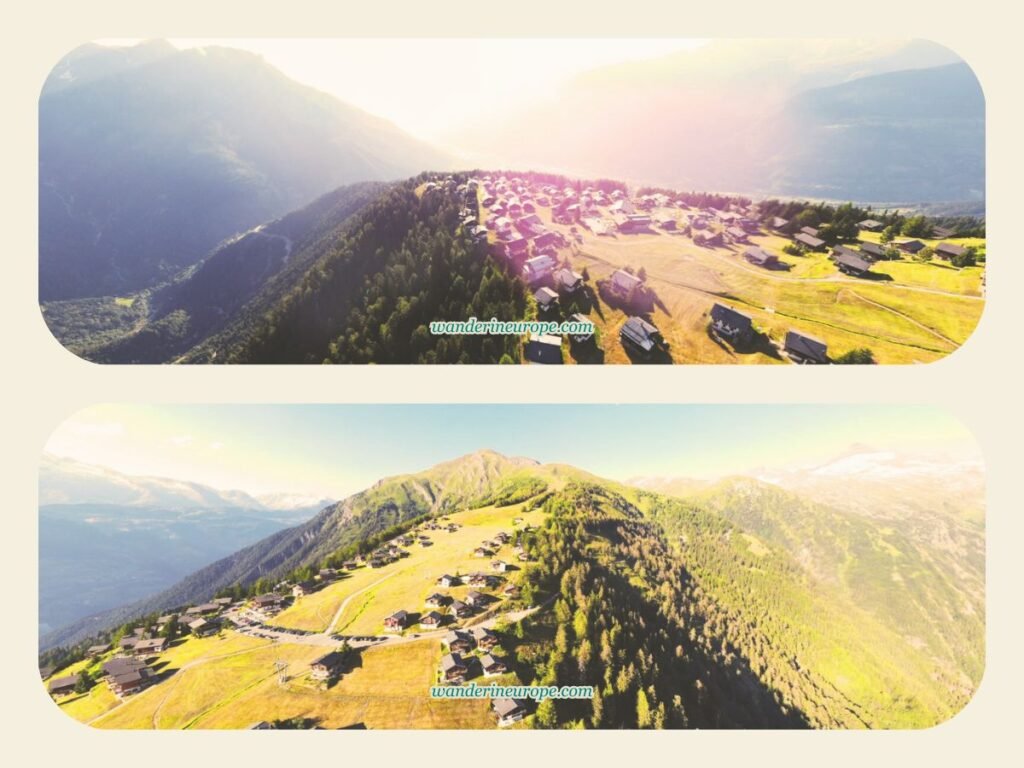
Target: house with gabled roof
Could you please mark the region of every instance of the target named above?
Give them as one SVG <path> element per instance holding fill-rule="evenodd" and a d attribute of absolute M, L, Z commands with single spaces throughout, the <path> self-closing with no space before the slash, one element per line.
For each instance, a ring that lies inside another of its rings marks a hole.
<path fill-rule="evenodd" d="M 441 662 L 441 672 L 443 679 L 447 682 L 463 682 L 468 671 L 468 667 L 459 653 L 449 653 L 442 657 Z"/>
<path fill-rule="evenodd" d="M 807 234 L 806 232 L 800 232 L 794 235 L 793 240 L 797 243 L 804 246 L 812 251 L 818 251 L 825 247 L 825 241 L 815 236 Z"/>
<path fill-rule="evenodd" d="M 499 727 L 506 727 L 511 725 L 524 719 L 528 715 L 527 702 L 521 699 L 501 698 L 492 699 L 492 707 L 498 719 L 498 723 Z"/>
<path fill-rule="evenodd" d="M 574 293 L 583 287 L 584 283 L 584 279 L 582 275 L 568 268 L 564 267 L 555 271 L 554 276 L 554 282 L 557 290 L 561 293 L 569 294 Z"/>
<path fill-rule="evenodd" d="M 774 268 L 779 265 L 779 261 L 778 257 L 767 252 L 758 246 L 748 246 L 744 251 L 744 257 L 749 263 L 766 268 Z"/>
<path fill-rule="evenodd" d="M 903 252 L 913 255 L 918 253 L 928 247 L 920 240 L 915 239 L 898 243 L 897 246 Z"/>
<path fill-rule="evenodd" d="M 323 681 L 329 680 L 338 675 L 344 663 L 345 655 L 341 651 L 335 650 L 321 656 L 314 660 L 310 664 L 310 674 L 313 679 Z"/>
<path fill-rule="evenodd" d="M 421 617 L 419 623 L 424 629 L 437 629 L 443 624 L 443 616 L 436 611 L 431 611 Z"/>
<path fill-rule="evenodd" d="M 627 319 L 620 330 L 620 338 L 623 344 L 630 347 L 643 354 L 649 354 L 664 345 L 664 340 L 656 326 L 640 317 L 633 316 Z"/>
<path fill-rule="evenodd" d="M 827 364 L 829 360 L 827 353 L 827 346 L 825 342 L 794 330 L 789 330 L 786 335 L 784 345 L 784 350 L 793 362 L 800 364 Z"/>
<path fill-rule="evenodd" d="M 886 250 L 882 245 L 870 242 L 862 242 L 859 246 L 860 253 L 864 259 L 878 260 L 887 258 Z"/>
<path fill-rule="evenodd" d="M 552 272 L 557 267 L 557 262 L 550 254 L 542 254 L 526 260 L 523 267 L 524 278 L 529 282 L 536 282 L 544 278 Z"/>
<path fill-rule="evenodd" d="M 407 627 L 409 619 L 409 615 L 407 611 L 403 610 L 399 610 L 384 619 L 384 627 L 391 631 L 401 631 Z"/>
<path fill-rule="evenodd" d="M 81 674 L 77 673 L 72 675 L 56 678 L 50 681 L 48 688 L 48 692 L 53 696 L 57 696 L 66 695 L 74 692 L 81 679 Z"/>
<path fill-rule="evenodd" d="M 960 257 L 967 253 L 967 248 L 956 244 L 945 242 L 941 242 L 933 249 L 936 256 L 945 260 L 950 260 L 955 257 Z"/>
<path fill-rule="evenodd" d="M 460 630 L 450 630 L 443 639 L 442 643 L 452 651 L 467 653 L 473 650 L 476 646 L 476 641 L 471 633 Z"/>
<path fill-rule="evenodd" d="M 855 252 L 848 249 L 844 249 L 835 253 L 832 258 L 838 269 L 846 274 L 859 277 L 865 275 L 871 271 L 871 263 Z"/>
<path fill-rule="evenodd" d="M 735 345 L 748 343 L 753 338 L 754 332 L 752 318 L 730 306 L 716 302 L 713 306 L 710 313 L 710 321 L 712 330 L 719 336 L 728 340 Z"/>
<path fill-rule="evenodd" d="M 642 282 L 639 277 L 624 270 L 620 269 L 614 272 L 610 278 L 609 285 L 615 292 L 623 296 L 627 295 L 632 291 L 640 286 Z"/>
<path fill-rule="evenodd" d="M 558 293 L 546 286 L 543 286 L 534 293 L 534 298 L 537 303 L 539 310 L 543 312 L 547 312 L 553 310 L 558 304 Z"/>
<path fill-rule="evenodd" d="M 504 659 L 492 655 L 488 653 L 481 656 L 480 663 L 485 676 L 493 676 L 503 674 L 508 671 L 508 666 Z"/>

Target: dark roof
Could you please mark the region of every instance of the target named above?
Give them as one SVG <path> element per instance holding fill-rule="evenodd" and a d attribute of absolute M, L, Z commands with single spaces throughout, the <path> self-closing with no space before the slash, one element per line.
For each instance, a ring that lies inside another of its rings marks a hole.
<path fill-rule="evenodd" d="M 712 321 L 717 324 L 719 323 L 733 329 L 741 330 L 752 328 L 753 322 L 751 317 L 729 306 L 719 303 L 715 303 L 712 308 L 710 314 Z"/>
<path fill-rule="evenodd" d="M 925 244 L 919 240 L 912 240 L 899 243 L 899 248 L 910 253 L 916 253 L 925 248 Z"/>
<path fill-rule="evenodd" d="M 525 711 L 526 705 L 525 701 L 517 699 L 492 699 L 492 705 L 496 713 L 503 718 L 521 711 Z"/>
<path fill-rule="evenodd" d="M 561 348 L 561 336 L 546 334 L 532 334 L 525 347 L 525 355 L 528 361 L 535 363 L 548 364 L 559 364 L 563 363 Z"/>
<path fill-rule="evenodd" d="M 791 330 L 787 332 L 785 340 L 785 349 L 789 352 L 795 353 L 803 357 L 815 360 L 821 362 L 827 362 L 827 344 L 820 340 L 803 334 L 797 331 Z"/>
<path fill-rule="evenodd" d="M 824 241 L 814 236 L 802 232 L 795 235 L 793 239 L 798 242 L 805 245 L 810 248 L 814 249 L 819 248 L 825 244 Z"/>
<path fill-rule="evenodd" d="M 73 687 L 78 684 L 81 677 L 80 673 L 72 675 L 54 679 L 50 681 L 49 690 L 52 691 L 64 688 Z"/>
<path fill-rule="evenodd" d="M 866 272 L 870 270 L 871 264 L 854 251 L 843 251 L 837 252 L 834 258 L 836 264 L 844 266 L 855 271 Z"/>
<path fill-rule="evenodd" d="M 879 244 L 868 242 L 862 242 L 860 245 L 860 251 L 875 258 L 880 258 L 885 256 L 886 250 L 884 247 Z"/>
<path fill-rule="evenodd" d="M 114 676 L 120 675 L 130 671 L 136 670 L 147 666 L 144 662 L 138 659 L 118 657 L 111 660 L 103 664 L 104 673 Z"/>
<path fill-rule="evenodd" d="M 759 264 L 764 264 L 777 261 L 777 257 L 764 251 L 761 247 L 755 246 L 749 246 L 744 250 L 744 255 L 747 260 Z"/>
<path fill-rule="evenodd" d="M 620 331 L 620 335 L 644 349 L 649 351 L 657 342 L 660 333 L 656 326 L 637 316 L 632 316 L 625 322 Z"/>
<path fill-rule="evenodd" d="M 951 243 L 942 242 L 935 247 L 935 252 L 938 254 L 952 256 L 958 256 L 963 255 L 966 251 L 965 247 Z"/>
<path fill-rule="evenodd" d="M 809 236 L 817 238 L 819 231 L 817 228 L 807 226 L 801 228 L 800 232 Z"/>
<path fill-rule="evenodd" d="M 459 653 L 450 653 L 442 657 L 441 662 L 441 666 L 442 670 L 447 671 L 453 669 L 465 669 L 466 667 Z"/>
<path fill-rule="evenodd" d="M 344 659 L 344 655 L 339 651 L 332 651 L 312 661 L 310 666 L 324 666 L 330 668 L 339 665 Z"/>

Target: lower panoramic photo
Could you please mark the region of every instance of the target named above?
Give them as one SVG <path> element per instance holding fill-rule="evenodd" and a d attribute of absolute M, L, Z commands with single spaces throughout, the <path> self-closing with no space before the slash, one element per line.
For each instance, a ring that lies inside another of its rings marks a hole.
<path fill-rule="evenodd" d="M 105 405 L 78 412 L 53 432 L 41 460 L 39 482 L 39 664 L 43 687 L 67 717 L 103 729 L 917 729 L 942 724 L 966 706 L 980 684 L 985 664 L 985 477 L 981 455 L 968 429 L 941 409 L 902 406 L 596 405 Z"/>

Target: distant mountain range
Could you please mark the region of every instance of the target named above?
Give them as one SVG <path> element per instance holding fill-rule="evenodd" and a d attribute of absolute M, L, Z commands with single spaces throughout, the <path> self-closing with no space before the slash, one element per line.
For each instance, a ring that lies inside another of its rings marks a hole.
<path fill-rule="evenodd" d="M 191 574 L 170 588 L 133 603 L 80 620 L 41 637 L 41 648 L 74 643 L 133 617 L 205 600 L 224 586 L 280 579 L 299 567 L 316 567 L 338 550 L 406 521 L 492 505 L 525 504 L 546 510 L 552 524 L 542 529 L 554 579 L 582 568 L 616 575 L 614 583 L 633 589 L 629 604 L 605 603 L 600 611 L 611 626 L 644 637 L 642 652 L 681 664 L 685 680 L 699 679 L 707 690 L 688 704 L 701 709 L 700 722 L 712 725 L 801 722 L 822 727 L 917 727 L 949 717 L 971 697 L 984 669 L 984 520 L 974 513 L 984 488 L 979 474 L 931 472 L 934 494 L 956 487 L 944 506 L 889 504 L 907 490 L 899 473 L 891 483 L 858 482 L 855 506 L 822 501 L 854 483 L 856 474 L 820 473 L 815 493 L 793 491 L 749 477 L 680 486 L 682 496 L 666 495 L 601 479 L 579 469 L 481 451 L 418 473 L 390 478 L 325 509 L 307 522 L 273 534 Z M 690 595 L 683 604 L 665 603 L 680 579 Z M 661 627 L 648 637 L 636 623 L 641 615 Z M 554 620 L 572 626 L 573 614 L 556 608 Z M 664 687 L 677 677 L 664 671 L 654 678 Z M 872 460 L 842 457 L 848 468 Z"/>
<path fill-rule="evenodd" d="M 594 177 L 608 177 L 644 184 L 752 195 L 912 204 L 945 201 L 984 201 L 985 112 L 982 90 L 968 65 L 945 47 L 925 41 L 791 40 L 716 40 L 699 49 L 645 61 L 613 65 L 580 76 L 545 101 L 467 130 L 455 131 L 451 141 L 486 166 L 506 164 Z"/>
<path fill-rule="evenodd" d="M 213 47 L 178 51 L 165 42 L 153 42 L 127 49 L 87 45 L 73 51 L 55 67 L 40 97 L 40 298 L 44 300 L 122 294 L 149 287 L 195 263 L 224 240 L 300 207 L 339 185 L 362 181 L 404 178 L 427 168 L 446 168 L 451 163 L 444 154 L 419 142 L 388 122 L 289 79 L 259 57 L 239 50 Z"/>
<path fill-rule="evenodd" d="M 82 618 L 152 594 L 242 546 L 306 521 L 332 501 L 282 493 L 257 497 L 238 491 L 222 491 L 201 484 L 164 478 L 131 476 L 108 469 L 46 454 L 40 467 L 40 633 L 45 633 Z"/>

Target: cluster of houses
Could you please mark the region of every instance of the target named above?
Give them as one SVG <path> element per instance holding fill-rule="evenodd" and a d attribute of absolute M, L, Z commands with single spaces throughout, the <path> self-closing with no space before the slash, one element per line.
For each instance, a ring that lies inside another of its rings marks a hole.
<path fill-rule="evenodd" d="M 465 575 L 442 574 L 436 581 L 437 586 L 446 589 L 462 586 L 473 587 L 460 599 L 441 592 L 431 593 L 425 600 L 426 612 L 417 614 L 401 609 L 384 618 L 384 629 L 389 632 L 401 632 L 416 624 L 423 630 L 436 630 L 448 623 L 470 618 L 484 610 L 500 598 L 517 599 L 521 593 L 520 588 L 500 575 L 516 568 L 503 560 L 495 558 L 491 563 L 492 573 L 477 572 Z M 507 532 L 500 532 L 491 539 L 483 541 L 472 553 L 473 557 L 490 558 L 503 546 L 511 542 L 512 538 Z M 521 545 L 517 544 L 514 550 L 521 561 L 528 561 L 529 556 Z M 502 587 L 498 595 L 478 591 L 482 589 L 494 589 Z"/>

